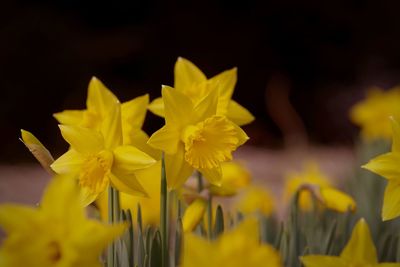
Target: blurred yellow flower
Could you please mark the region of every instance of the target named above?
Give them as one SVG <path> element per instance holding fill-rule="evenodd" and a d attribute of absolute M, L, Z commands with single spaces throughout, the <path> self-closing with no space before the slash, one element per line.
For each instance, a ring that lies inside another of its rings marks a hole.
<path fill-rule="evenodd" d="M 55 177 L 46 188 L 40 207 L 36 208 L 9 204 L 0 205 L 0 225 L 4 230 L 7 236 L 0 248 L 0 262 L 2 267 L 19 267 L 23 266 L 38 267 L 55 267 L 59 266 L 68 267 L 80 266 L 101 267 L 99 260 L 102 252 L 110 242 L 123 233 L 126 227 L 124 224 L 110 225 L 103 224 L 86 218 L 84 209 L 80 202 L 78 187 L 73 180 L 67 177 Z"/>
<path fill-rule="evenodd" d="M 130 194 L 146 196 L 147 194 L 145 190 L 135 177 L 135 171 L 146 168 L 152 165 L 156 162 L 153 158 L 133 146 L 127 145 L 122 145 L 122 135 L 121 126 L 120 105 L 115 105 L 115 107 L 104 120 L 101 132 L 79 126 L 74 126 L 60 125 L 61 134 L 66 141 L 70 144 L 71 148 L 50 166 L 56 173 L 63 174 L 69 174 L 77 176 L 81 187 L 83 204 L 87 205 L 91 203 L 103 192 L 107 189 L 110 184 L 121 191 Z"/>
<path fill-rule="evenodd" d="M 287 203 L 295 194 L 302 187 L 309 185 L 313 188 L 314 192 L 325 207 L 340 212 L 345 212 L 349 210 L 354 211 L 356 207 L 356 204 L 353 198 L 346 194 L 334 188 L 328 178 L 320 170 L 316 163 L 310 163 L 305 166 L 304 172 L 300 173 L 288 173 L 286 177 L 286 182 L 284 188 L 284 198 Z M 311 211 L 313 208 L 313 198 L 311 190 L 302 190 L 299 195 L 299 204 L 301 209 L 305 211 Z"/>
<path fill-rule="evenodd" d="M 366 99 L 354 105 L 350 112 L 350 117 L 353 123 L 357 125 L 361 128 L 361 135 L 364 139 L 369 141 L 381 138 L 386 139 L 391 139 L 391 129 L 389 117 L 393 116 L 396 118 L 400 118 L 400 87 L 396 87 L 386 91 L 379 88 L 372 88 L 368 91 Z"/>
<path fill-rule="evenodd" d="M 400 267 L 400 263 L 378 263 L 377 252 L 373 242 L 369 228 L 364 219 L 360 219 L 354 228 L 350 239 L 345 247 L 339 256 L 310 255 L 301 257 L 301 260 L 305 267 L 320 267 L 324 266 L 329 267 L 351 267 L 355 266 L 372 267 L 384 266 L 389 267 Z"/>
<path fill-rule="evenodd" d="M 260 187 L 250 186 L 244 190 L 243 194 L 239 197 L 235 204 L 235 209 L 245 215 L 260 213 L 266 216 L 270 216 L 273 211 L 275 206 L 275 202 L 273 198 L 270 194 L 268 190 Z"/>
<path fill-rule="evenodd" d="M 165 126 L 153 134 L 148 141 L 150 145 L 165 152 L 166 175 L 168 182 L 168 187 L 171 189 L 179 188 L 196 169 L 200 171 L 208 181 L 212 184 L 220 185 L 222 177 L 221 168 L 221 163 L 232 159 L 232 152 L 249 139 L 242 129 L 225 117 L 216 115 L 217 101 L 218 103 L 217 91 L 213 91 L 196 105 L 185 95 L 171 87 L 164 86 L 162 89 L 162 95 L 165 106 Z"/>
<path fill-rule="evenodd" d="M 134 174 L 136 178 L 146 191 L 149 197 L 145 197 L 136 196 L 120 192 L 120 208 L 126 210 L 130 209 L 133 214 L 137 214 L 137 208 L 139 203 L 141 207 L 142 219 L 143 225 L 149 225 L 158 226 L 160 221 L 160 192 L 161 178 L 160 180 L 161 161 L 158 161 L 157 163 L 145 169 L 139 170 Z M 96 204 L 100 212 L 101 218 L 107 222 L 108 216 L 108 192 L 107 190 L 96 200 Z M 133 223 L 137 223 L 135 219 Z"/>
<path fill-rule="evenodd" d="M 260 266 L 277 267 L 283 267 L 279 253 L 272 247 L 266 244 L 260 244 L 259 229 L 257 220 L 247 219 L 239 225 L 233 230 L 225 232 L 215 240 L 210 241 L 190 233 L 186 233 L 184 239 L 184 246 L 182 256 L 182 267 L 205 267 L 203 266 L 214 267 L 226 266 L 233 267 L 256 267 Z"/>
<path fill-rule="evenodd" d="M 400 125 L 396 120 L 392 118 L 391 122 L 393 131 L 392 139 L 392 151 L 390 152 L 376 157 L 363 166 L 362 167 L 382 176 L 388 180 L 387 186 L 385 190 L 383 203 L 382 216 L 383 220 L 388 220 L 396 218 L 400 215 L 400 169 L 399 165 L 400 159 Z"/>
<path fill-rule="evenodd" d="M 253 121 L 254 119 L 253 115 L 246 109 L 235 101 L 231 99 L 237 79 L 237 69 L 235 68 L 225 71 L 209 79 L 204 74 L 201 70 L 196 67 L 193 63 L 186 59 L 179 57 L 175 65 L 174 72 L 174 88 L 188 97 L 192 100 L 194 105 L 196 105 L 206 96 L 212 91 L 218 91 L 218 100 L 217 115 L 225 116 L 238 125 L 244 125 Z M 164 108 L 164 102 L 162 98 L 157 98 L 150 104 L 149 109 L 155 114 L 164 117 L 165 113 Z"/>
<path fill-rule="evenodd" d="M 205 213 L 207 207 L 207 203 L 204 199 L 200 198 L 199 198 L 195 200 L 186 208 L 182 220 L 183 228 L 184 232 L 190 232 L 194 230 L 196 226 L 200 223 Z"/>
<path fill-rule="evenodd" d="M 220 186 L 210 185 L 210 191 L 212 195 L 223 196 L 231 196 L 236 194 L 242 189 L 249 185 L 251 180 L 251 176 L 249 172 L 243 165 L 238 162 L 233 161 L 231 162 L 225 162 L 221 164 L 222 175 L 221 184 Z"/>

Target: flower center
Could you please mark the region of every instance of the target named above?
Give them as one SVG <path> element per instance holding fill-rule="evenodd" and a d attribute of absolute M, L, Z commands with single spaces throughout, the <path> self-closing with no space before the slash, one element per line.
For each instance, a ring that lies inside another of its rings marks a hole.
<path fill-rule="evenodd" d="M 185 159 L 192 167 L 199 169 L 209 169 L 218 167 L 220 163 L 232 159 L 231 153 L 236 149 L 239 141 L 236 130 L 232 123 L 228 121 L 225 117 L 219 116 L 213 116 L 197 124 L 186 127 L 183 133 L 182 140 L 185 145 Z"/>
<path fill-rule="evenodd" d="M 104 150 L 99 153 L 89 156 L 86 160 L 83 165 L 82 171 L 79 178 L 79 182 L 80 186 L 88 188 L 90 192 L 95 193 L 99 193 L 104 191 L 107 187 L 109 183 L 108 175 L 111 169 L 113 162 L 113 155 L 111 151 Z"/>

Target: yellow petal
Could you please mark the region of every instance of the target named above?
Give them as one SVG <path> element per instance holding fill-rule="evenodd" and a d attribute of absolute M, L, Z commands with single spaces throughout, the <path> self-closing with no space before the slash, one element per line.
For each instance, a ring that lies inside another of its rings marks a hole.
<path fill-rule="evenodd" d="M 2 204 L 0 207 L 0 225 L 3 230 L 7 233 L 14 231 L 19 231 L 28 230 L 32 227 L 30 221 L 36 217 L 37 217 L 38 211 L 32 208 L 18 205 L 10 204 Z"/>
<path fill-rule="evenodd" d="M 132 146 L 127 145 L 125 146 L 120 146 L 116 148 L 113 152 L 114 154 L 113 171 L 120 173 L 129 174 L 134 172 L 137 170 L 146 168 L 156 163 L 156 160 L 151 157 L 137 148 Z"/>
<path fill-rule="evenodd" d="M 150 146 L 156 149 L 163 151 L 168 154 L 175 154 L 177 151 L 180 140 L 180 135 L 179 130 L 168 125 L 166 125 L 154 133 L 153 134 L 149 139 L 147 142 Z"/>
<path fill-rule="evenodd" d="M 82 123 L 84 116 L 85 110 L 64 110 L 64 111 L 57 113 L 53 114 L 53 115 L 57 121 L 61 124 L 70 125 L 79 125 Z"/>
<path fill-rule="evenodd" d="M 383 203 L 382 214 L 382 218 L 384 221 L 393 219 L 399 216 L 400 214 L 400 182 L 397 180 L 390 180 L 387 185 L 386 189 L 385 190 Z"/>
<path fill-rule="evenodd" d="M 63 137 L 71 146 L 75 150 L 82 154 L 89 153 L 94 153 L 99 151 L 104 148 L 104 140 L 101 134 L 97 131 L 82 127 L 78 126 L 59 125 L 60 130 Z"/>
<path fill-rule="evenodd" d="M 366 164 L 362 166 L 362 167 L 382 176 L 387 179 L 391 180 L 392 179 L 399 179 L 400 177 L 400 170 L 398 167 L 398 162 L 400 162 L 400 153 L 396 153 L 390 152 L 376 157 L 371 160 Z"/>
<path fill-rule="evenodd" d="M 174 87 L 179 90 L 183 92 L 189 88 L 195 83 L 199 83 L 207 81 L 207 79 L 200 69 L 197 68 L 193 63 L 186 59 L 181 57 L 179 57 L 175 65 L 174 72 Z"/>
<path fill-rule="evenodd" d="M 349 211 L 349 210 L 354 212 L 356 208 L 356 204 L 353 198 L 350 196 L 340 191 L 330 187 L 323 187 L 320 189 L 320 193 L 324 201 L 324 205 L 328 208 L 336 211 L 344 213 Z"/>
<path fill-rule="evenodd" d="M 371 235 L 369 228 L 367 224 L 364 219 L 360 219 L 357 223 L 354 228 L 350 239 L 340 256 L 343 259 L 350 263 L 357 263 L 362 267 L 361 263 L 373 265 L 377 263 L 377 254 Z"/>
<path fill-rule="evenodd" d="M 350 266 L 345 262 L 341 259 L 341 258 L 333 256 L 312 255 L 306 255 L 308 256 L 304 256 L 300 257 L 301 261 L 304 265 L 306 267 L 345 267 Z"/>
<path fill-rule="evenodd" d="M 39 162 L 45 170 L 49 172 L 50 174 L 54 174 L 50 166 L 54 161 L 54 160 L 51 154 L 41 142 L 31 133 L 27 131 L 23 130 L 21 130 L 21 135 L 22 141 L 24 144 Z"/>
<path fill-rule="evenodd" d="M 217 111 L 218 99 L 218 92 L 217 90 L 213 90 L 197 104 L 194 108 L 194 115 L 196 116 L 196 120 L 193 121 L 193 123 L 197 123 L 215 115 L 216 115 Z"/>
<path fill-rule="evenodd" d="M 132 128 L 137 129 L 141 129 L 143 125 L 145 118 L 147 110 L 147 107 L 149 103 L 149 96 L 150 95 L 146 94 L 145 95 L 134 98 L 134 99 L 124 103 L 121 105 L 121 109 L 122 119 L 124 123 L 129 123 Z"/>
<path fill-rule="evenodd" d="M 110 174 L 110 177 L 112 185 L 120 191 L 125 193 L 127 194 L 144 197 L 148 197 L 147 193 L 141 184 L 139 183 L 134 174 L 127 175 L 125 174 Z"/>
<path fill-rule="evenodd" d="M 71 176 L 56 176 L 51 180 L 49 184 L 46 188 L 43 195 L 40 207 L 49 217 L 62 221 L 67 224 L 79 222 L 85 218 L 84 209 L 83 211 L 79 196 L 79 190 L 77 182 L 75 178 Z"/>
<path fill-rule="evenodd" d="M 265 216 L 269 216 L 273 212 L 275 204 L 273 198 L 269 192 L 264 188 L 257 187 L 251 186 L 245 190 L 243 195 L 239 198 L 235 205 L 237 210 L 243 214 L 247 215 L 248 214 L 255 214 L 259 212 Z"/>
<path fill-rule="evenodd" d="M 189 232 L 193 231 L 195 227 L 199 224 L 204 215 L 205 211 L 206 211 L 207 203 L 204 199 L 196 199 L 195 201 L 188 206 L 184 213 L 182 221 L 183 227 L 184 232 Z"/>
<path fill-rule="evenodd" d="M 219 90 L 219 92 L 220 98 L 228 100 L 229 99 L 231 99 L 237 80 L 237 69 L 236 67 L 229 70 L 227 70 L 209 79 L 209 83 L 214 84 L 216 84 Z"/>
<path fill-rule="evenodd" d="M 81 169 L 82 165 L 85 161 L 85 157 L 73 149 L 71 149 L 65 153 L 51 164 L 50 166 L 54 172 L 59 173 L 57 174 L 78 173 Z"/>
<path fill-rule="evenodd" d="M 222 172 L 222 181 L 221 186 L 210 186 L 210 190 L 213 195 L 224 196 L 231 196 L 237 194 L 239 190 L 244 188 L 249 184 L 251 180 L 251 176 L 248 170 L 241 164 L 237 162 L 225 162 L 221 164 Z"/>
<path fill-rule="evenodd" d="M 85 207 L 86 207 L 91 204 L 97 199 L 98 199 L 100 195 L 99 192 L 92 190 L 92 189 L 85 186 L 81 186 L 80 189 L 80 196 L 79 198 L 82 206 Z M 104 191 L 103 192 L 104 194 Z"/>
<path fill-rule="evenodd" d="M 149 104 L 148 109 L 153 113 L 158 116 L 163 117 L 165 116 L 164 106 L 164 102 L 162 98 L 160 97 L 155 99 Z"/>
<path fill-rule="evenodd" d="M 240 146 L 242 145 L 249 140 L 249 136 L 244 132 L 242 128 L 240 128 L 237 124 L 233 123 L 232 124 L 236 130 L 237 134 L 236 135 L 238 139 L 238 145 L 236 146 Z"/>
<path fill-rule="evenodd" d="M 164 103 L 165 117 L 166 124 L 174 125 L 176 127 L 182 127 L 188 125 L 192 121 L 193 105 L 192 101 L 187 96 L 175 89 L 167 86 L 162 86 L 162 95 Z"/>
<path fill-rule="evenodd" d="M 176 153 L 172 155 L 165 154 L 165 164 L 168 187 L 170 190 L 179 188 L 183 185 L 193 172 L 195 170 L 184 160 L 184 149 L 181 143 Z M 161 174 L 161 169 L 160 172 Z"/>
<path fill-rule="evenodd" d="M 199 169 L 199 170 L 208 181 L 213 185 L 220 186 L 222 181 L 222 173 L 221 166 L 218 166 L 218 167 L 210 169 Z"/>
<path fill-rule="evenodd" d="M 127 141 L 128 142 L 123 145 L 131 145 L 146 153 L 147 154 L 157 160 L 161 160 L 161 151 L 152 147 L 148 144 L 147 143 L 149 139 L 149 136 L 142 130 L 137 130 L 137 131 L 132 132 Z M 124 141 L 125 143 L 125 138 Z"/>
<path fill-rule="evenodd" d="M 104 138 L 104 147 L 111 150 L 120 145 L 122 145 L 123 140 L 122 139 L 122 134 L 121 111 L 121 107 L 119 103 L 110 106 L 108 112 L 104 118 L 104 120 L 101 126 L 101 132 Z"/>
<path fill-rule="evenodd" d="M 102 82 L 95 77 L 92 77 L 88 87 L 88 91 L 87 106 L 88 110 L 90 110 L 99 114 L 103 115 L 107 113 L 110 107 L 114 106 L 115 104 L 119 102 L 118 98 L 109 90 L 107 88 Z"/>
<path fill-rule="evenodd" d="M 390 117 L 391 121 L 392 129 L 392 152 L 400 152 L 400 126 L 398 122 L 394 117 Z"/>
<path fill-rule="evenodd" d="M 245 125 L 250 123 L 254 120 L 254 116 L 245 108 L 233 100 L 231 100 L 228 105 L 227 113 L 226 116 L 236 124 L 242 126 L 240 125 Z"/>

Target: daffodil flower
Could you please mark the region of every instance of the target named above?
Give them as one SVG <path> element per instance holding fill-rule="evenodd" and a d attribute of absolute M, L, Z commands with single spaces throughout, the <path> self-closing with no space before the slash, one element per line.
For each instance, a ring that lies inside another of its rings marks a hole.
<path fill-rule="evenodd" d="M 400 87 L 396 87 L 385 91 L 379 88 L 371 88 L 368 92 L 366 98 L 353 106 L 350 112 L 350 118 L 352 122 L 361 128 L 361 135 L 364 140 L 371 141 L 381 138 L 382 139 L 389 140 L 392 134 L 389 116 L 393 116 L 396 118 L 400 118 Z"/>
<path fill-rule="evenodd" d="M 135 171 L 146 168 L 152 165 L 156 162 L 153 158 L 133 146 L 127 145 L 122 145 L 122 140 L 120 106 L 115 104 L 115 107 L 109 115 L 104 119 L 101 132 L 79 126 L 59 125 L 63 138 L 71 145 L 70 149 L 53 163 L 51 167 L 56 173 L 63 174 L 74 174 L 78 177 L 79 183 L 82 189 L 83 203 L 87 205 L 93 202 L 99 195 L 105 191 L 110 184 L 114 187 L 123 192 L 130 194 L 145 196 L 147 195 L 145 190 L 135 177 Z"/>
<path fill-rule="evenodd" d="M 235 209 L 245 215 L 249 215 L 259 213 L 263 215 L 267 216 L 271 215 L 274 209 L 275 204 L 273 198 L 267 189 L 253 186 L 250 186 L 244 190 L 243 194 L 239 196 L 239 197 L 235 204 Z"/>
<path fill-rule="evenodd" d="M 222 175 L 221 184 L 220 186 L 210 185 L 210 191 L 212 195 L 221 196 L 231 196 L 235 195 L 242 189 L 249 185 L 251 180 L 251 176 L 248 170 L 242 164 L 238 162 L 233 161 L 231 162 L 225 162 L 221 164 Z"/>
<path fill-rule="evenodd" d="M 315 193 L 319 196 L 320 200 L 325 207 L 339 212 L 346 212 L 349 210 L 354 211 L 356 207 L 356 203 L 352 197 L 334 188 L 328 178 L 323 174 L 315 163 L 310 163 L 305 166 L 304 172 L 298 173 L 289 173 L 286 178 L 284 197 L 287 203 L 301 187 L 308 185 L 315 189 Z M 299 205 L 302 210 L 309 211 L 313 209 L 313 198 L 311 190 L 302 190 L 299 194 Z"/>
<path fill-rule="evenodd" d="M 126 228 L 125 224 L 108 225 L 86 218 L 85 211 L 81 204 L 79 196 L 79 190 L 74 180 L 67 177 L 55 177 L 47 187 L 39 207 L 29 207 L 20 205 L 6 204 L 0 205 L 0 224 L 7 236 L 0 248 L 0 265 L 6 267 L 19 267 L 23 266 L 38 267 L 55 267 L 59 266 L 68 267 L 80 266 L 95 267 L 101 267 L 100 258 L 101 254 L 108 244 L 123 233 Z"/>
<path fill-rule="evenodd" d="M 259 229 L 258 222 L 253 219 L 247 219 L 239 225 L 234 230 L 226 231 L 215 240 L 210 241 L 190 233 L 186 233 L 184 239 L 184 246 L 182 256 L 182 267 L 202 267 L 206 266 L 211 267 L 227 266 L 234 267 L 256 267 L 260 266 L 279 267 L 283 267 L 279 253 L 272 246 L 259 243 Z"/>
<path fill-rule="evenodd" d="M 186 59 L 179 57 L 175 65 L 174 72 L 174 88 L 191 99 L 194 105 L 196 105 L 206 96 L 212 91 L 218 91 L 218 100 L 217 115 L 225 116 L 238 125 L 244 125 L 254 121 L 254 116 L 249 111 L 235 101 L 231 99 L 237 79 L 237 69 L 235 68 L 225 71 L 209 79 L 205 75 L 201 70 L 196 67 L 193 63 Z M 164 104 L 165 104 L 162 98 L 157 98 L 150 104 L 149 109 L 155 114 L 164 117 L 165 115 Z"/>
<path fill-rule="evenodd" d="M 391 121 L 393 134 L 392 135 L 393 140 L 392 143 L 392 151 L 390 152 L 376 157 L 363 166 L 362 167 L 382 176 L 388 180 L 388 183 L 384 193 L 383 207 L 382 212 L 382 217 L 384 221 L 396 218 L 400 215 L 400 170 L 399 166 L 400 158 L 400 126 L 398 122 L 397 122 L 393 117 Z"/>
<path fill-rule="evenodd" d="M 187 207 L 185 211 L 182 219 L 182 223 L 184 232 L 190 232 L 194 230 L 197 225 L 201 222 L 206 211 L 207 206 L 207 202 L 206 200 L 201 198 L 197 198 Z"/>
<path fill-rule="evenodd" d="M 165 152 L 166 171 L 168 184 L 169 189 L 175 189 L 181 186 L 192 173 L 195 169 L 199 170 L 211 184 L 220 185 L 222 176 L 221 169 L 221 163 L 232 159 L 232 152 L 239 146 L 249 139 L 241 128 L 223 116 L 216 115 L 218 99 L 217 91 L 213 91 L 200 102 L 194 105 L 190 98 L 171 87 L 165 86 L 162 89 L 162 95 L 165 106 L 165 126 L 153 134 L 148 141 L 150 145 Z"/>
<path fill-rule="evenodd" d="M 377 252 L 372 239 L 370 231 L 367 224 L 364 219 L 360 219 L 354 228 L 350 239 L 345 247 L 339 256 L 310 255 L 301 257 L 301 261 L 305 267 L 351 267 L 355 266 L 382 267 L 400 267 L 400 263 L 378 263 Z"/>

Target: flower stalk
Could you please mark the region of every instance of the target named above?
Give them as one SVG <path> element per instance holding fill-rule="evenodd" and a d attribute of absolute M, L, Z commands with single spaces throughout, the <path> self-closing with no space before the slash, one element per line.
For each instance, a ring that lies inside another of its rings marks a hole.
<path fill-rule="evenodd" d="M 162 154 L 161 177 L 161 183 L 160 214 L 160 223 L 162 255 L 162 267 L 168 267 L 168 236 L 167 229 L 168 231 L 167 222 L 167 202 L 168 200 L 167 183 L 165 165 L 164 153 Z"/>

